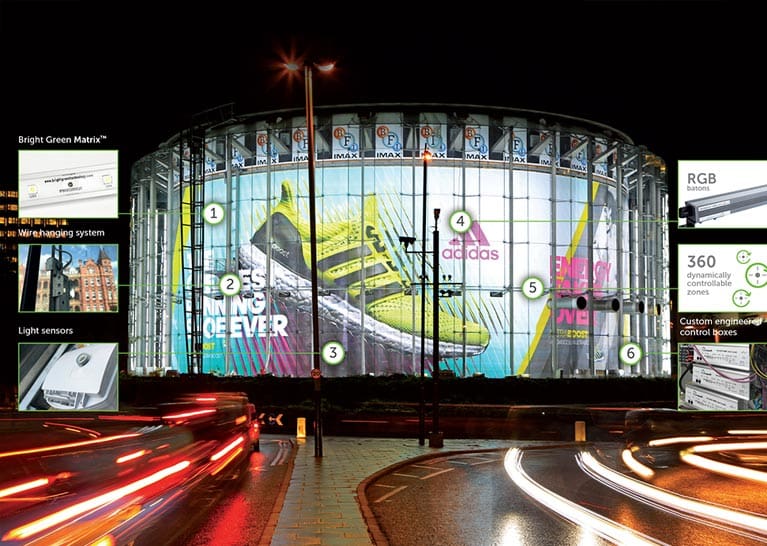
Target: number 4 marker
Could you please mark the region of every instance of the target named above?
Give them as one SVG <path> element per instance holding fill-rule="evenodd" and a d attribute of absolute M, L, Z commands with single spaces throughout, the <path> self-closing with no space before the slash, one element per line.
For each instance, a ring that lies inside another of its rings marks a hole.
<path fill-rule="evenodd" d="M 467 232 L 470 228 L 472 224 L 472 219 L 468 212 L 461 210 L 459 210 L 452 213 L 450 217 L 449 223 L 451 228 L 454 232 L 462 234 Z"/>

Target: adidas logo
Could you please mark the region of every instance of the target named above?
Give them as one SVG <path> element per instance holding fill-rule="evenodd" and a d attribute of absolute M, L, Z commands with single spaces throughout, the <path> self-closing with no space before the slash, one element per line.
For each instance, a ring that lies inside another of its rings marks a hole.
<path fill-rule="evenodd" d="M 465 259 L 487 261 L 494 261 L 500 258 L 498 250 L 492 249 L 489 240 L 480 226 L 479 222 L 473 222 L 467 232 L 454 238 L 449 242 L 450 246 L 442 251 L 442 258 L 458 260 Z"/>

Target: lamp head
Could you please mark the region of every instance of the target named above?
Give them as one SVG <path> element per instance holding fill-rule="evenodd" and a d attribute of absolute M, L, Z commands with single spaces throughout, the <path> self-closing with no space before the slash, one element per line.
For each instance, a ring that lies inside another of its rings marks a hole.
<path fill-rule="evenodd" d="M 408 249 L 409 245 L 411 245 L 415 243 L 415 237 L 407 236 L 399 236 L 399 239 L 400 243 L 404 245 L 406 251 Z"/>
<path fill-rule="evenodd" d="M 318 71 L 323 72 L 332 72 L 335 68 L 335 62 L 328 62 L 326 61 L 324 62 L 313 63 L 313 65 Z"/>

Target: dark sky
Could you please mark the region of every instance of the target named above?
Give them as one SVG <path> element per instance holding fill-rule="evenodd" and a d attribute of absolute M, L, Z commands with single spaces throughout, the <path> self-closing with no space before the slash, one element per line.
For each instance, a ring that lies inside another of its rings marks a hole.
<path fill-rule="evenodd" d="M 306 13 L 300 3 L 270 2 L 179 2 L 43 0 L 2 1 L 2 54 L 7 111 L 4 126 L 4 150 L 13 149 L 18 134 L 107 133 L 126 159 L 140 156 L 187 124 L 191 114 L 232 101 L 238 114 L 304 106 L 301 83 L 289 87 L 272 68 L 283 50 L 336 59 L 339 68 L 332 81 L 314 79 L 316 105 L 370 102 L 449 102 L 542 110 L 586 118 L 618 128 L 665 159 L 738 157 L 757 158 L 762 144 L 747 140 L 764 121 L 762 70 L 765 49 L 759 17 L 737 2 L 649 1 L 508 2 L 502 9 L 488 2 L 451 5 L 443 3 L 317 3 Z"/>

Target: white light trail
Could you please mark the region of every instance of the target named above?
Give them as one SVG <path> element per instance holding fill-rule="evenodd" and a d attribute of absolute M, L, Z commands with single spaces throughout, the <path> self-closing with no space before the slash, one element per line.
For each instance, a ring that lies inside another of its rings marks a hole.
<path fill-rule="evenodd" d="M 585 452 L 578 455 L 582 464 L 595 474 L 607 481 L 652 502 L 672 509 L 708 519 L 719 523 L 723 523 L 757 532 L 761 534 L 767 534 L 767 518 L 717 505 L 696 500 L 670 492 L 629 477 L 606 466 L 598 461 L 590 454 Z"/>
<path fill-rule="evenodd" d="M 582 507 L 548 490 L 530 478 L 522 467 L 522 451 L 517 448 L 511 448 L 507 453 L 503 463 L 507 473 L 515 484 L 527 494 L 538 502 L 570 521 L 607 539 L 622 545 L 652 545 L 665 544 L 642 534 Z"/>

